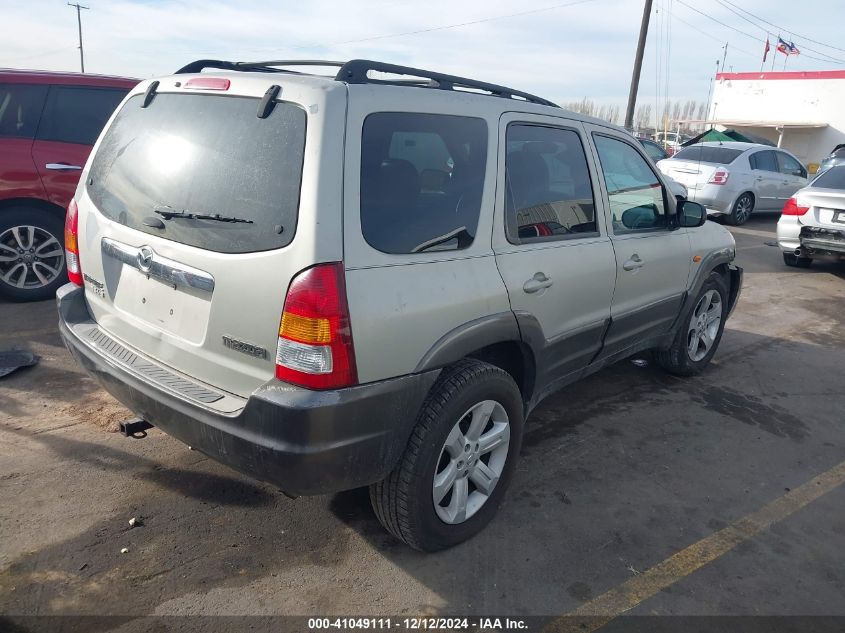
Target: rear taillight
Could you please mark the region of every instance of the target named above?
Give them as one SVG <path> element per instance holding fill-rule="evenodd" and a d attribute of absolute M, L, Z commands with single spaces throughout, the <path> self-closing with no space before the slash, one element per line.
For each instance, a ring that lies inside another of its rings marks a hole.
<path fill-rule="evenodd" d="M 802 216 L 808 211 L 810 207 L 806 206 L 799 206 L 795 197 L 791 197 L 785 204 L 782 211 L 782 215 L 795 216 Z"/>
<path fill-rule="evenodd" d="M 64 237 L 66 260 L 66 264 L 69 281 L 79 286 L 83 286 L 83 281 L 79 257 L 78 240 L 78 209 L 75 199 L 71 199 L 67 209 L 65 221 Z"/>
<path fill-rule="evenodd" d="M 729 175 L 729 171 L 722 169 L 717 169 L 712 175 L 707 184 L 724 185 L 728 181 Z"/>
<path fill-rule="evenodd" d="M 300 272 L 292 281 L 286 297 L 279 332 L 276 360 L 276 377 L 281 380 L 312 389 L 333 389 L 357 384 L 357 373 L 345 286 L 344 271 L 341 262 L 318 265 Z"/>

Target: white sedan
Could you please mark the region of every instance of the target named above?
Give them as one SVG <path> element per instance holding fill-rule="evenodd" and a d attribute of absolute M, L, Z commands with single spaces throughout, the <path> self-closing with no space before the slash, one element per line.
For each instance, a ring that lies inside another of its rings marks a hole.
<path fill-rule="evenodd" d="M 785 204 L 777 226 L 777 236 L 778 244 L 783 253 L 784 262 L 789 266 L 808 267 L 814 258 L 821 257 L 845 260 L 845 165 L 833 167 L 816 177 L 808 186 L 797 191 Z"/>

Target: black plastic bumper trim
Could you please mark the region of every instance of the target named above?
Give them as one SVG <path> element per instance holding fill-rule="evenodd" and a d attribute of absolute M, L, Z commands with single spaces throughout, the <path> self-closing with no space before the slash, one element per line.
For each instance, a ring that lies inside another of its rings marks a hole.
<path fill-rule="evenodd" d="M 436 370 L 334 391 L 312 391 L 273 380 L 256 390 L 248 399 L 244 408 L 235 414 L 227 415 L 172 393 L 112 359 L 75 334 L 74 324 L 92 322 L 82 289 L 68 283 L 57 292 L 60 333 L 72 355 L 112 395 L 142 419 L 214 459 L 248 475 L 273 484 L 291 495 L 322 494 L 355 488 L 381 480 L 392 470 L 404 450 L 423 400 L 439 374 Z"/>

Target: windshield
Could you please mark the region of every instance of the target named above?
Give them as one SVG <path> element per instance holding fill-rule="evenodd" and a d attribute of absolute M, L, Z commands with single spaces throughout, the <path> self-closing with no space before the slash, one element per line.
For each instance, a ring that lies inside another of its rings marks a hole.
<path fill-rule="evenodd" d="M 145 108 L 140 107 L 143 98 L 140 94 L 128 100 L 103 138 L 92 165 L 87 190 L 91 198 L 104 215 L 131 228 L 212 251 L 238 253 L 275 249 L 287 245 L 295 235 L 305 137 L 306 115 L 300 107 L 290 103 L 278 103 L 266 119 L 257 118 L 258 98 L 161 93 Z M 228 222 L 186 217 L 169 217 L 160 229 L 143 223 L 163 208 L 199 215 L 238 217 L 243 222 Z"/>
<path fill-rule="evenodd" d="M 836 189 L 845 190 L 845 165 L 838 165 L 829 169 L 817 177 L 811 184 L 812 187 L 830 189 Z"/>
<path fill-rule="evenodd" d="M 728 165 L 744 152 L 741 150 L 717 146 L 694 145 L 683 149 L 674 155 L 674 159 L 690 161 L 691 162 L 699 162 Z"/>

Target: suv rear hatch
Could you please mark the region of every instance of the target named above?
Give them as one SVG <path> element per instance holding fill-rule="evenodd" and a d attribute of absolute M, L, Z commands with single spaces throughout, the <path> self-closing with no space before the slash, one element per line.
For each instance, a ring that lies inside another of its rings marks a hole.
<path fill-rule="evenodd" d="M 201 75 L 202 92 L 192 89 L 191 75 L 162 80 L 160 90 L 144 108 L 144 85 L 123 104 L 95 148 L 77 194 L 81 267 L 90 309 L 101 331 L 136 351 L 188 377 L 244 398 L 273 377 L 280 318 L 289 281 L 302 269 L 321 261 L 340 260 L 341 171 L 324 157 L 342 155 L 345 89 L 319 78 L 296 78 L 238 73 L 208 81 L 208 75 Z M 266 117 L 259 117 L 259 101 L 271 84 L 281 85 L 279 99 Z M 318 206 L 328 219 L 319 236 L 315 217 Z"/>

